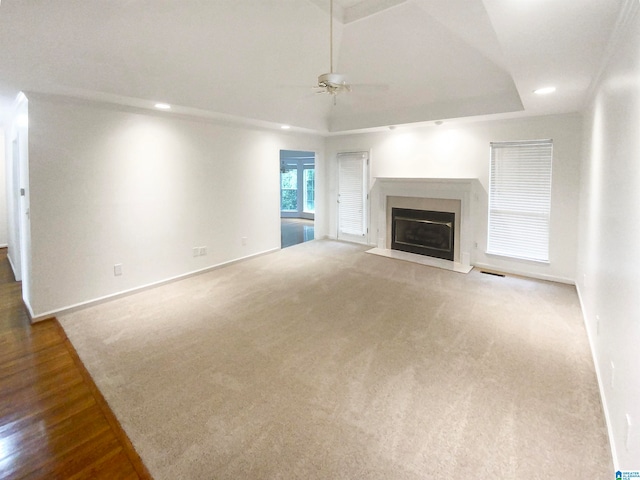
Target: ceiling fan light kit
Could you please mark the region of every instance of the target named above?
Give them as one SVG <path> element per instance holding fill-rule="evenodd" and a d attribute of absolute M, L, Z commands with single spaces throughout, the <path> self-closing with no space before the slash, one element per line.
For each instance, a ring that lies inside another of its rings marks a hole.
<path fill-rule="evenodd" d="M 329 73 L 321 74 L 318 78 L 318 87 L 323 88 L 323 92 L 326 92 L 330 94 L 335 95 L 343 91 L 351 91 L 350 86 L 346 82 L 345 76 L 342 74 L 331 72 Z"/>

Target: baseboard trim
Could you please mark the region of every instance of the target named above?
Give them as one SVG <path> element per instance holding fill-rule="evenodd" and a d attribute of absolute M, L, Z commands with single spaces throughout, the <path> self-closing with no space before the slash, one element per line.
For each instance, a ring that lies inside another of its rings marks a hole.
<path fill-rule="evenodd" d="M 19 278 L 18 277 L 16 274 L 16 269 L 10 255 L 9 255 L 7 251 L 7 258 L 9 262 L 12 272 L 16 281 L 21 281 L 17 279 Z"/>
<path fill-rule="evenodd" d="M 504 268 L 493 265 L 482 263 L 472 263 L 473 266 L 479 269 L 485 269 L 497 272 L 521 276 L 541 280 L 573 285 L 575 285 L 575 280 L 563 277 L 552 275 L 532 273 L 533 272 L 524 272 L 516 269 Z"/>
<path fill-rule="evenodd" d="M 23 298 L 22 299 L 23 306 L 25 309 L 31 323 L 36 323 L 40 321 L 49 320 L 55 318 L 55 316 L 53 315 L 44 316 L 40 318 L 36 318 L 36 317 L 33 312 L 33 310 L 29 302 Z"/>
<path fill-rule="evenodd" d="M 124 297 L 166 284 L 178 281 L 225 267 L 251 259 L 272 253 L 280 250 L 282 248 L 278 247 L 228 261 L 183 274 L 129 289 L 100 297 L 46 312 L 34 315 L 32 309 L 25 303 L 30 314 L 31 322 L 34 323 L 46 320 L 62 315 L 70 313 L 113 300 Z"/>
<path fill-rule="evenodd" d="M 579 285 L 576 284 L 576 287 L 584 324 L 588 339 L 596 374 L 605 421 L 609 439 L 609 443 L 614 467 L 614 471 L 618 471 L 618 467 L 619 463 L 613 435 L 612 425 L 609 414 L 602 376 L 591 331 L 588 324 L 586 311 Z"/>

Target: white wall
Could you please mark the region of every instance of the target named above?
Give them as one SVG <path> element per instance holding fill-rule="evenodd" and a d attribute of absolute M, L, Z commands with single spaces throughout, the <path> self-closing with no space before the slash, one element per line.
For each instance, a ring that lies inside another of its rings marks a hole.
<path fill-rule="evenodd" d="M 582 187 L 580 221 L 580 242 L 578 268 L 578 287 L 604 398 L 616 468 L 640 471 L 640 269 L 640 108 L 640 5 L 629 3 L 625 19 L 614 38 L 612 54 L 592 99 L 585 123 L 585 150 L 582 168 Z M 627 413 L 631 418 L 631 432 L 627 439 Z"/>
<path fill-rule="evenodd" d="M 8 245 L 7 210 L 6 167 L 5 137 L 5 133 L 3 129 L 0 129 L 0 247 L 5 247 Z"/>
<path fill-rule="evenodd" d="M 328 228 L 332 238 L 336 235 L 337 216 L 336 202 L 337 184 L 336 153 L 343 151 L 371 151 L 371 185 L 376 177 L 437 178 L 478 178 L 481 188 L 474 212 L 475 238 L 479 248 L 472 252 L 472 263 L 503 271 L 568 282 L 574 282 L 577 241 L 577 230 L 580 154 L 582 133 L 580 114 L 571 114 L 497 121 L 489 121 L 414 128 L 400 127 L 392 131 L 346 136 L 330 137 L 327 142 L 328 173 L 331 180 L 327 197 L 330 214 Z M 485 255 L 487 231 L 487 213 L 490 159 L 490 142 L 537 139 L 552 138 L 554 142 L 550 245 L 550 265 Z M 371 220 L 369 242 L 376 243 L 375 214 Z"/>
<path fill-rule="evenodd" d="M 164 112 L 144 112 L 111 105 L 83 103 L 66 98 L 29 94 L 29 156 L 33 279 L 31 305 L 33 316 L 40 317 L 67 307 L 280 247 L 279 182 L 279 153 L 281 149 L 316 151 L 317 155 L 318 197 L 322 203 L 323 138 L 319 137 L 183 118 Z M 192 247 L 207 246 L 208 256 L 192 257 Z M 122 264 L 123 276 L 114 276 L 114 264 Z M 247 244 L 242 246 L 241 237 L 247 237 Z"/>

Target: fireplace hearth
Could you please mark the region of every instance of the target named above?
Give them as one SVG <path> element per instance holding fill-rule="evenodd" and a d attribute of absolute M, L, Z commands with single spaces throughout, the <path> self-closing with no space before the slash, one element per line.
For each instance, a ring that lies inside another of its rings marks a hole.
<path fill-rule="evenodd" d="M 408 209 L 404 208 L 392 208 L 392 228 L 391 249 L 453 261 L 454 259 L 455 214 L 450 212 Z"/>

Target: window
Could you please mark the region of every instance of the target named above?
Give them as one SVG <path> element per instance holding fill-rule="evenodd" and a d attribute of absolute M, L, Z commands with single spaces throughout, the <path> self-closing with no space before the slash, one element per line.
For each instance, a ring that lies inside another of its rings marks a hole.
<path fill-rule="evenodd" d="M 491 162 L 487 253 L 548 263 L 552 160 L 553 140 L 540 140 L 536 141 L 491 143 Z"/>
<path fill-rule="evenodd" d="M 292 168 L 284 168 L 281 172 L 281 211 L 298 211 L 298 204 L 297 200 L 298 194 L 297 183 L 298 185 L 297 173 L 297 169 L 295 166 Z"/>
<path fill-rule="evenodd" d="M 311 213 L 315 213 L 315 170 L 313 165 L 309 166 L 305 165 L 304 168 L 304 188 L 303 192 L 304 206 L 304 212 Z"/>

